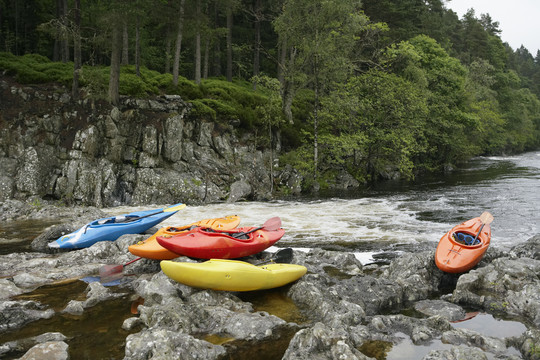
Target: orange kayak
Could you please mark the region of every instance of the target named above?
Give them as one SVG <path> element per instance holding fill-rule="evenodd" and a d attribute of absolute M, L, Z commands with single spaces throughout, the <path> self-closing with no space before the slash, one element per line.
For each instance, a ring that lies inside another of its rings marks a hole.
<path fill-rule="evenodd" d="M 490 223 L 493 218 L 488 222 L 484 221 L 481 217 L 477 217 L 456 226 L 446 233 L 440 240 L 435 253 L 435 262 L 438 268 L 443 271 L 449 273 L 461 273 L 469 270 L 478 264 L 487 250 L 489 246 L 491 238 L 491 232 Z M 474 239 L 479 232 L 478 238 Z M 492 214 L 484 213 L 490 216 Z"/>
<path fill-rule="evenodd" d="M 231 215 L 220 218 L 206 219 L 181 227 L 166 227 L 160 228 L 157 232 L 147 239 L 132 245 L 128 248 L 133 255 L 146 258 L 160 260 L 169 260 L 179 257 L 180 255 L 166 249 L 159 244 L 156 239 L 159 236 L 174 236 L 187 231 L 195 227 L 210 228 L 214 230 L 230 230 L 236 228 L 240 222 L 240 217 L 236 215 Z"/>

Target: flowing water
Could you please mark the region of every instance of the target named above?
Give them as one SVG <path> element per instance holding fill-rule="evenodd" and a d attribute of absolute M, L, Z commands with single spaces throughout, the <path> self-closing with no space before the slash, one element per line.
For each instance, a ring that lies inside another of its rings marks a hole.
<path fill-rule="evenodd" d="M 493 214 L 491 245 L 507 249 L 540 233 L 540 152 L 532 152 L 512 157 L 479 157 L 448 175 L 422 177 L 413 182 L 392 181 L 379 184 L 368 190 L 339 192 L 319 194 L 319 198 L 308 198 L 263 202 L 224 203 L 185 207 L 159 226 L 184 225 L 203 219 L 235 214 L 241 217 L 243 226 L 259 226 L 272 216 L 280 216 L 286 235 L 276 244 L 280 247 L 292 247 L 305 250 L 316 247 L 353 252 L 364 263 L 376 261 L 378 253 L 389 253 L 422 247 L 434 249 L 441 236 L 453 226 L 487 211 Z M 52 319 L 39 321 L 3 336 L 6 341 L 24 338 L 50 331 L 64 331 L 70 339 L 70 354 L 76 358 L 122 358 L 123 346 L 127 332 L 120 330 L 121 322 L 130 315 L 131 300 L 126 296 L 116 300 L 98 305 L 80 317 L 70 317 L 58 313 Z M 28 243 L 50 222 L 29 222 L 25 224 L 0 224 L 0 245 L 9 252 L 29 251 Z M 363 352 L 379 359 L 401 359 L 404 353 L 413 356 L 407 358 L 421 358 L 427 351 L 448 346 L 437 341 L 424 347 L 415 345 L 404 334 L 404 341 L 396 346 L 378 342 L 366 343 Z M 302 316 L 291 301 L 280 292 L 271 291 L 242 295 L 257 308 L 293 321 L 302 322 Z M 63 308 L 67 300 L 82 297 L 86 284 L 78 282 L 43 287 L 21 297 L 32 297 L 58 309 Z M 514 336 L 523 331 L 523 326 L 493 319 L 491 315 L 481 314 L 472 321 L 463 322 L 455 327 L 500 329 L 502 336 Z M 158 204 L 141 207 L 124 207 L 103 209 L 109 214 L 117 215 L 134 211 L 165 206 Z M 95 348 L 106 349 L 117 349 L 117 353 L 107 355 L 96 352 Z M 250 343 L 241 348 L 250 353 Z M 225 343 L 228 339 L 214 339 Z M 104 321 L 95 321 L 96 317 Z"/>
<path fill-rule="evenodd" d="M 510 157 L 484 157 L 476 158 L 463 167 L 447 175 L 422 177 L 413 182 L 390 181 L 362 191 L 346 191 L 322 194 L 318 199 L 308 198 L 267 202 L 254 202 L 224 203 L 187 207 L 165 221 L 163 225 L 184 225 L 206 218 L 220 217 L 226 215 L 239 215 L 242 220 L 241 226 L 260 226 L 270 217 L 279 216 L 287 232 L 277 245 L 308 249 L 315 247 L 351 251 L 359 253 L 398 250 L 404 246 L 426 243 L 435 247 L 441 236 L 453 226 L 488 211 L 494 216 L 492 227 L 492 246 L 507 248 L 524 241 L 540 232 L 540 152 L 531 152 L 522 155 Z M 119 214 L 144 208 L 123 207 L 106 209 L 111 214 Z"/>

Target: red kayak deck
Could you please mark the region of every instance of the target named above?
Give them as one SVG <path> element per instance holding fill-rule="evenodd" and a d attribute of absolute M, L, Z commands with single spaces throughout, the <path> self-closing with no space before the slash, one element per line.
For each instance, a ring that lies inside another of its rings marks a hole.
<path fill-rule="evenodd" d="M 175 253 L 193 258 L 208 259 L 232 259 L 244 257 L 258 253 L 266 249 L 274 244 L 281 239 L 285 232 L 282 228 L 272 231 L 261 229 L 238 238 L 233 237 L 234 234 L 243 233 L 255 229 L 255 227 L 244 227 L 236 229 L 224 231 L 218 231 L 201 228 L 196 228 L 186 232 L 173 236 L 161 235 L 156 238 L 159 244 L 165 248 Z"/>
<path fill-rule="evenodd" d="M 160 245 L 159 244 L 156 239 L 159 236 L 173 236 L 187 231 L 196 226 L 200 227 L 209 228 L 216 230 L 228 230 L 236 228 L 240 222 L 240 217 L 236 215 L 230 215 L 220 218 L 206 219 L 185 226 L 175 227 L 163 227 L 150 237 L 143 241 L 129 246 L 128 250 L 134 255 L 151 259 L 164 260 L 168 260 L 176 258 L 181 255 L 170 251 Z"/>
<path fill-rule="evenodd" d="M 474 239 L 480 230 L 483 224 L 481 218 L 477 217 L 456 226 L 449 231 L 441 238 L 436 250 L 435 257 L 435 262 L 438 268 L 443 271 L 449 273 L 461 273 L 470 270 L 479 263 L 489 246 L 491 238 L 491 229 L 489 224 L 486 224 L 478 236 L 477 240 L 473 245 L 468 245 L 459 238 Z"/>

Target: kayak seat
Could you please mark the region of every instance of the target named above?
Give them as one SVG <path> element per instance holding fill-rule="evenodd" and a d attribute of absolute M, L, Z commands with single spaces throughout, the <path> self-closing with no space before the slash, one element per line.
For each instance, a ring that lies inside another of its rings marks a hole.
<path fill-rule="evenodd" d="M 475 237 L 469 234 L 460 232 L 456 232 L 458 233 L 454 233 L 454 239 L 458 242 L 468 246 L 471 246 L 476 245 L 481 243 L 480 239 L 475 239 Z"/>

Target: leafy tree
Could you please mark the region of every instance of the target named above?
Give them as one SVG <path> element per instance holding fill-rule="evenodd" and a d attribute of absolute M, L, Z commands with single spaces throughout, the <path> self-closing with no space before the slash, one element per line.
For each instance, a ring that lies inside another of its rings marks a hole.
<path fill-rule="evenodd" d="M 414 176 L 415 158 L 426 151 L 426 141 L 424 137 L 424 129 L 427 121 L 428 109 L 425 92 L 413 83 L 393 74 L 377 70 L 372 70 L 365 74 L 353 77 L 324 99 L 322 115 L 325 130 L 320 142 L 324 150 L 325 164 L 338 165 L 346 163 L 350 171 L 356 174 L 358 180 L 362 181 L 397 177 L 410 178 Z"/>
<path fill-rule="evenodd" d="M 281 39 L 286 39 L 290 56 L 286 64 L 280 64 L 284 69 L 284 81 L 282 85 L 282 90 L 285 113 L 291 122 L 290 107 L 294 93 L 298 89 L 308 87 L 313 89 L 315 94 L 315 102 L 313 114 L 314 175 L 317 179 L 318 155 L 318 121 L 319 100 L 320 96 L 329 92 L 335 83 L 343 82 L 351 75 L 354 68 L 350 55 L 360 32 L 367 25 L 368 19 L 360 12 L 360 2 L 353 0 L 312 1 L 308 0 L 289 0 L 285 2 L 282 14 L 275 20 L 274 25 Z"/>
<path fill-rule="evenodd" d="M 480 151 L 478 146 L 468 134 L 478 127 L 478 119 L 470 114 L 466 106 L 467 93 L 465 87 L 467 76 L 467 71 L 457 59 L 450 57 L 446 51 L 434 40 L 421 34 L 407 42 L 403 42 L 397 46 L 389 49 L 388 55 L 392 68 L 397 73 L 425 88 L 429 106 L 429 116 L 426 125 L 426 138 L 428 146 L 427 151 L 418 159 L 426 169 L 433 170 L 449 164 L 455 164 L 466 159 Z"/>

